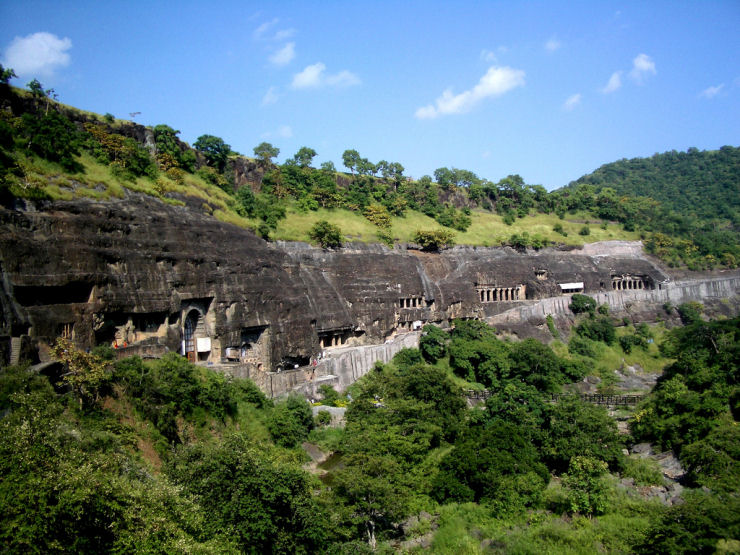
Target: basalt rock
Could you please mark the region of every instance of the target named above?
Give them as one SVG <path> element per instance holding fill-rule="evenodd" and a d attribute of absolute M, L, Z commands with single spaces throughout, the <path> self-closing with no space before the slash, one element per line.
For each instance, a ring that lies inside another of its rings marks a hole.
<path fill-rule="evenodd" d="M 268 244 L 250 231 L 220 222 L 195 207 L 173 206 L 147 196 L 131 193 L 126 198 L 102 202 L 87 200 L 45 202 L 0 208 L 0 302 L 2 306 L 0 334 L 35 342 L 43 359 L 45 346 L 61 335 L 69 336 L 83 349 L 103 343 L 118 347 L 122 353 L 155 356 L 169 350 L 188 355 L 191 359 L 218 364 L 232 363 L 248 367 L 242 374 L 311 367 L 320 360 L 323 352 L 347 346 L 385 344 L 430 323 L 446 326 L 455 318 L 480 318 L 520 335 L 549 334 L 544 322 L 546 314 L 568 315 L 569 294 L 580 291 L 608 301 L 618 311 L 659 310 L 663 299 L 681 299 L 665 271 L 641 255 L 638 245 L 591 247 L 587 250 L 547 250 L 522 254 L 510 249 L 459 247 L 440 253 L 426 253 L 411 247 L 387 248 L 375 245 L 349 245 L 334 252 L 296 243 Z M 707 280 L 680 291 L 688 297 L 733 297 L 740 286 L 740 278 L 734 275 L 720 282 Z"/>

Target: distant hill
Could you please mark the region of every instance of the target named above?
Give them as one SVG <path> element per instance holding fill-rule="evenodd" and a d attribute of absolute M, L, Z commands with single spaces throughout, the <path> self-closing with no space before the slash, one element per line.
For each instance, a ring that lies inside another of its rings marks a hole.
<path fill-rule="evenodd" d="M 671 151 L 646 158 L 624 159 L 607 164 L 569 184 L 568 189 L 586 184 L 593 185 L 599 190 L 610 187 L 620 195 L 650 197 L 660 202 L 664 207 L 680 214 L 705 220 L 728 219 L 735 225 L 740 224 L 740 148 L 724 146 L 716 151 L 701 151 L 693 147 L 684 152 Z"/>

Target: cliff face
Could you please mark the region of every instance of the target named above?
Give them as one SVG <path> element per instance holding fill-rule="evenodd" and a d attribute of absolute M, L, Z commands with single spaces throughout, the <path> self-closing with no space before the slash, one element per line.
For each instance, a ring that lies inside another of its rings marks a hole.
<path fill-rule="evenodd" d="M 91 201 L 56 202 L 0 209 L 0 256 L 2 317 L 0 334 L 43 346 L 61 334 L 71 337 L 83 349 L 105 342 L 131 353 L 154 355 L 170 350 L 186 354 L 194 360 L 242 365 L 253 378 L 259 372 L 312 366 L 325 350 L 348 345 L 381 344 L 430 322 L 445 326 L 454 318 L 479 318 L 491 321 L 498 315 L 533 305 L 548 296 L 566 299 L 571 292 L 598 293 L 663 290 L 668 280 L 663 271 L 628 248 L 613 249 L 607 257 L 597 250 L 546 251 L 523 254 L 510 249 L 458 248 L 438 254 L 361 245 L 330 252 L 300 244 L 268 244 L 247 231 L 183 207 L 174 207 L 145 196 L 130 194 L 126 199 L 103 203 Z"/>

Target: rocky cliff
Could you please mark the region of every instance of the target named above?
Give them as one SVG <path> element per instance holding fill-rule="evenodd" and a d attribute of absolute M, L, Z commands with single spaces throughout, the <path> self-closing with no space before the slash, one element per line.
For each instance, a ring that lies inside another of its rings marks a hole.
<path fill-rule="evenodd" d="M 11 353 L 9 338 L 44 357 L 44 347 L 60 334 L 70 337 L 83 349 L 102 343 L 112 344 L 123 352 L 155 356 L 169 349 L 206 363 L 241 365 L 239 373 L 258 378 L 258 373 L 313 367 L 326 351 L 349 346 L 383 344 L 430 323 L 447 326 L 453 318 L 480 318 L 525 334 L 525 323 L 558 312 L 558 302 L 567 307 L 567 296 L 575 291 L 600 296 L 622 308 L 630 298 L 657 305 L 672 285 L 670 274 L 643 256 L 638 244 L 599 245 L 586 248 L 520 253 L 510 249 L 460 247 L 439 253 L 426 253 L 410 248 L 389 249 L 371 245 L 354 245 L 332 252 L 303 244 L 267 243 L 250 232 L 190 209 L 166 204 L 147 196 L 131 193 L 126 198 L 103 203 L 86 200 L 26 203 L 0 209 L 0 301 L 2 309 L 0 353 Z M 726 282 L 717 294 L 727 298 L 737 295 L 739 280 Z M 713 296 L 712 290 L 697 288 L 694 296 Z M 553 304 L 543 308 L 544 299 Z"/>

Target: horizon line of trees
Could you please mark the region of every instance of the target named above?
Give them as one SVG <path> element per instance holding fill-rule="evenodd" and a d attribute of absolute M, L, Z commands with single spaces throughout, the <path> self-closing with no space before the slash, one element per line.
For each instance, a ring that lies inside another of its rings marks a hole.
<path fill-rule="evenodd" d="M 57 163 L 70 172 L 82 170 L 75 158 L 83 149 L 108 166 L 119 178 L 132 180 L 144 175 L 156 182 L 161 173 L 182 184 L 185 174 L 193 174 L 232 195 L 234 209 L 244 216 L 261 220 L 257 232 L 266 240 L 285 216 L 288 201 L 301 211 L 314 211 L 320 208 L 344 208 L 361 213 L 376 226 L 379 241 L 393 245 L 390 229 L 392 217 L 402 217 L 409 210 L 416 210 L 436 220 L 442 226 L 464 233 L 470 227 L 473 208 L 498 213 L 508 226 L 532 213 L 555 214 L 562 220 L 569 213 L 584 212 L 603 221 L 618 222 L 628 231 L 640 231 L 647 250 L 673 266 L 684 264 L 693 271 L 721 266 L 735 268 L 740 262 L 740 149 L 725 146 L 717 153 L 703 153 L 692 148 L 686 153 L 655 155 L 649 162 L 630 160 L 611 163 L 561 189 L 549 192 L 543 186 L 526 184 L 520 175 L 509 175 L 495 183 L 464 169 L 441 167 L 415 181 L 405 175 L 403 164 L 381 160 L 374 164 L 354 149 L 346 149 L 341 158 L 350 175 L 339 173 L 332 161 L 323 162 L 318 169 L 311 166 L 318 152 L 304 145 L 281 165 L 274 162 L 281 150 L 266 141 L 252 149 L 264 173 L 257 195 L 243 187 L 235 192 L 232 160 L 237 154 L 222 138 L 209 134 L 200 135 L 191 147 L 178 138 L 179 131 L 163 123 L 153 127 L 154 145 L 151 149 L 120 133 L 112 114 L 103 115 L 103 121 L 87 121 L 81 127 L 55 104 L 56 92 L 35 80 L 28 84 L 38 114 L 23 113 L 20 118 L 0 117 L 0 176 L 7 196 L 11 181 L 22 173 L 12 152 L 22 149 Z M 677 191 L 689 192 L 685 179 L 678 187 L 660 181 L 661 172 L 673 179 L 680 173 L 686 174 L 716 195 L 694 192 L 689 212 Z M 514 248 L 543 247 L 548 242 L 514 234 L 510 243 Z M 0 66 L 0 82 L 5 83 L 16 73 Z M 638 177 L 644 167 L 648 173 L 650 190 Z M 660 201 L 643 195 L 652 190 L 659 192 Z"/>

